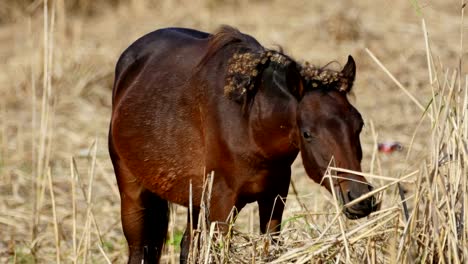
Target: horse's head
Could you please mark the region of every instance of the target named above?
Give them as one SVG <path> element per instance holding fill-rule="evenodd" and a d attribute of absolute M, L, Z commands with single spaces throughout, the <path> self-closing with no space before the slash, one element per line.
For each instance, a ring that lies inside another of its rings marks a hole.
<path fill-rule="evenodd" d="M 351 56 L 344 68 L 340 72 L 308 66 L 298 66 L 293 60 L 278 52 L 267 52 L 235 54 L 230 60 L 227 72 L 225 91 L 226 95 L 233 100 L 243 105 L 244 110 L 249 110 L 251 104 L 255 101 L 256 105 L 250 113 L 252 119 L 251 126 L 258 130 L 254 133 L 256 145 L 266 152 L 270 149 L 277 153 L 280 148 L 285 153 L 289 153 L 292 141 L 297 143 L 301 152 L 304 166 L 308 175 L 315 181 L 322 184 L 330 191 L 334 188 L 341 202 L 348 203 L 370 192 L 372 188 L 364 177 L 354 174 L 340 173 L 330 181 L 323 178 L 329 165 L 356 171 L 361 171 L 362 152 L 359 137 L 363 124 L 362 115 L 348 102 L 347 95 L 353 85 L 356 69 L 354 60 Z M 354 219 L 366 216 L 377 209 L 376 199 L 371 197 L 345 208 L 346 217 Z"/>
<path fill-rule="evenodd" d="M 330 191 L 334 188 L 339 199 L 344 203 L 348 203 L 371 191 L 372 187 L 364 177 L 352 174 L 339 173 L 331 180 L 323 177 L 329 165 L 356 171 L 361 171 L 362 151 L 360 141 L 360 133 L 364 124 L 361 115 L 350 103 L 347 98 L 347 94 L 351 89 L 355 78 L 356 66 L 351 55 L 341 72 L 315 68 L 307 65 L 303 67 L 301 73 L 305 80 L 304 92 L 298 106 L 297 117 L 298 135 L 303 163 L 307 174 L 315 181 L 322 184 Z M 376 198 L 370 197 L 345 209 L 345 213 L 348 218 L 354 219 L 364 217 L 377 209 Z"/>

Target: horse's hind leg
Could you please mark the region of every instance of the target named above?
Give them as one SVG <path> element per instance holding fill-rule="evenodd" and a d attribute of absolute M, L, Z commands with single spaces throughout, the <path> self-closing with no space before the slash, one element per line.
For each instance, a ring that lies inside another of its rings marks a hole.
<path fill-rule="evenodd" d="M 118 161 L 113 160 L 121 197 L 121 214 L 123 230 L 129 247 L 129 264 L 154 263 L 158 263 L 161 255 L 163 246 L 166 239 L 169 217 L 169 211 L 168 202 L 162 199 L 139 184 L 127 168 Z"/>

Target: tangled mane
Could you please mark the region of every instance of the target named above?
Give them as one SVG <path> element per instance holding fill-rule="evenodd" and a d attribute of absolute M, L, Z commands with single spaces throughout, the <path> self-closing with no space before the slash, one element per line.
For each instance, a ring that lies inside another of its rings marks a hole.
<path fill-rule="evenodd" d="M 299 66 L 300 75 L 305 79 L 306 85 L 313 88 L 326 87 L 337 87 L 340 92 L 346 91 L 346 87 L 349 87 L 348 83 L 348 79 L 344 77 L 344 75 L 339 71 L 332 70 L 326 67 L 328 66 L 322 67 L 318 67 L 307 62 L 303 65 Z"/>
<path fill-rule="evenodd" d="M 303 81 L 306 87 L 310 89 L 327 88 L 333 88 L 346 93 L 351 86 L 353 80 L 349 80 L 342 72 L 332 70 L 326 67 L 321 67 L 312 66 L 307 62 L 301 65 L 291 58 L 283 53 L 281 48 L 277 51 L 264 48 L 257 40 L 250 36 L 242 33 L 238 30 L 229 26 L 222 26 L 217 32 L 210 36 L 208 46 L 206 52 L 196 67 L 196 72 L 200 72 L 218 53 L 223 52 L 222 58 L 227 61 L 225 65 L 224 80 L 224 95 L 228 98 L 242 105 L 243 112 L 246 113 L 257 91 L 263 71 L 272 63 L 284 68 L 288 67 L 296 70 L 297 74 Z"/>
<path fill-rule="evenodd" d="M 206 65 L 210 59 L 214 57 L 219 51 L 225 48 L 229 48 L 233 53 L 238 50 L 252 51 L 258 49 L 263 49 L 259 43 L 251 37 L 242 33 L 237 29 L 227 25 L 223 25 L 212 35 L 209 38 L 208 49 L 201 60 L 197 66 L 198 69 Z"/>
<path fill-rule="evenodd" d="M 305 82 L 306 86 L 310 89 L 322 88 L 329 89 L 335 89 L 341 92 L 348 93 L 351 91 L 355 79 L 356 73 L 356 64 L 352 56 L 348 55 L 348 60 L 346 64 L 341 71 L 332 70 L 327 67 L 330 63 L 320 68 L 321 67 L 312 66 L 307 62 L 303 65 L 299 65 L 298 69 Z"/>
<path fill-rule="evenodd" d="M 263 47 L 257 40 L 250 36 L 242 33 L 238 30 L 229 26 L 222 26 L 219 30 L 210 37 L 207 51 L 199 63 L 196 68 L 199 72 L 218 52 L 223 51 L 228 56 L 227 61 L 224 79 L 224 95 L 228 98 L 241 104 L 245 111 L 256 91 L 258 85 L 258 81 L 264 69 L 271 63 L 275 63 L 281 65 L 287 65 L 294 61 L 280 51 L 269 50 Z"/>

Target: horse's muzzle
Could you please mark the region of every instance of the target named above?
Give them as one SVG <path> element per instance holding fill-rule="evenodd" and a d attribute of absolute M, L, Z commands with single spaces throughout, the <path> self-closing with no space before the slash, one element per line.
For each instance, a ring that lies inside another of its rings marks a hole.
<path fill-rule="evenodd" d="M 344 213 L 348 219 L 357 219 L 368 216 L 371 213 L 380 209 L 380 203 L 378 203 L 376 198 L 373 196 L 370 197 L 365 199 L 351 206 L 347 207 L 345 207 L 343 211 Z"/>

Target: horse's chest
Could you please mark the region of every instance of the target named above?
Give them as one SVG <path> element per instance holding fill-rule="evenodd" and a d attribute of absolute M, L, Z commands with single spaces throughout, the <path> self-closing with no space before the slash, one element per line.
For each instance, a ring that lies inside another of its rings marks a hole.
<path fill-rule="evenodd" d="M 255 196 L 260 195 L 271 190 L 271 188 L 275 183 L 275 178 L 273 173 L 269 171 L 258 171 L 256 172 L 245 176 L 243 181 L 241 185 L 241 193 L 245 195 L 251 196 Z"/>

